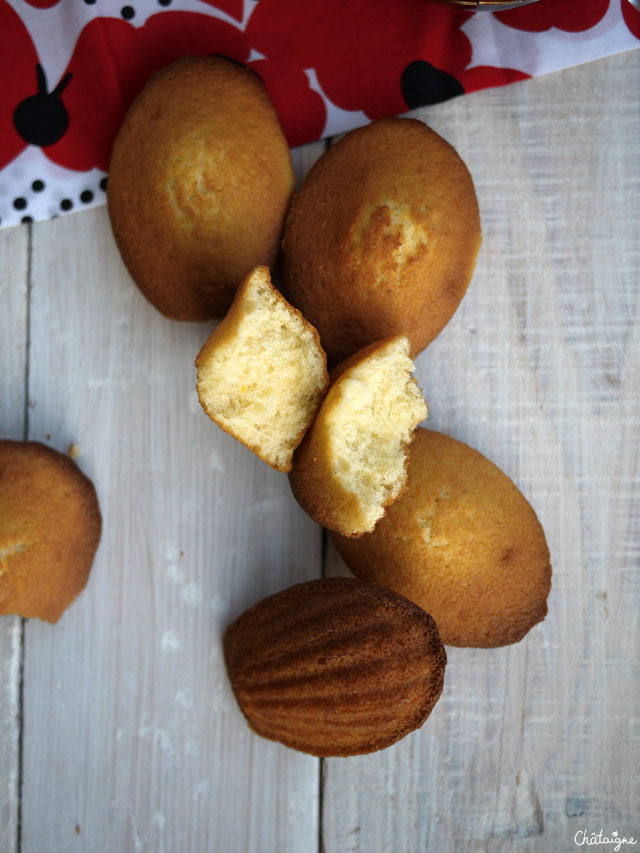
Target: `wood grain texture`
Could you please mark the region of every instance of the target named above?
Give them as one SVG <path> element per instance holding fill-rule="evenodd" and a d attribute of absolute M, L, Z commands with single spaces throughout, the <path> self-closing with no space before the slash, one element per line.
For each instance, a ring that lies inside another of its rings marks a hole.
<path fill-rule="evenodd" d="M 55 627 L 31 620 L 26 627 L 24 690 L 24 768 L 22 851 L 243 850 L 316 850 L 319 782 L 317 761 L 259 738 L 250 732 L 227 685 L 220 639 L 226 623 L 264 595 L 320 574 L 320 533 L 290 499 L 288 481 L 211 423 L 200 408 L 195 392 L 194 358 L 210 330 L 209 324 L 181 324 L 165 320 L 145 301 L 126 275 L 111 236 L 105 208 L 34 226 L 31 302 L 31 439 L 51 438 L 50 444 L 63 451 L 76 443 L 79 465 L 95 483 L 104 516 L 104 533 L 87 589 Z"/>
<path fill-rule="evenodd" d="M 640 93 L 637 86 L 640 52 L 635 52 L 501 89 L 476 94 L 418 113 L 422 118 L 458 148 L 475 178 L 483 221 L 484 241 L 472 285 L 454 319 L 418 361 L 417 378 L 430 405 L 429 426 L 472 444 L 509 474 L 535 507 L 546 531 L 554 570 L 549 616 L 518 645 L 494 651 L 450 649 L 443 696 L 423 730 L 380 754 L 324 764 L 323 840 L 326 851 L 555 851 L 572 851 L 577 830 L 640 836 L 639 622 L 640 590 L 639 578 L 640 312 L 638 223 L 640 219 Z M 332 549 L 326 566 L 329 573 L 346 571 Z"/>
<path fill-rule="evenodd" d="M 80 466 L 96 483 L 105 529 L 88 588 L 55 627 L 32 620 L 25 627 L 23 704 L 21 837 L 18 841 L 19 803 L 20 620 L 3 617 L 0 626 L 0 851 L 45 851 L 316 851 L 321 808 L 324 850 L 540 853 L 573 851 L 578 829 L 639 836 L 639 530 L 640 244 L 636 235 L 640 212 L 640 50 L 535 80 L 467 96 L 418 113 L 460 150 L 477 183 L 485 237 L 474 282 L 451 323 L 418 361 L 418 379 L 430 404 L 429 424 L 477 447 L 512 477 L 533 504 L 547 532 L 554 568 L 549 617 L 516 646 L 495 651 L 450 649 L 444 694 L 424 728 L 383 752 L 358 758 L 324 760 L 321 792 L 318 761 L 251 734 L 228 688 L 219 642 L 226 623 L 264 595 L 321 574 L 321 532 L 297 509 L 286 480 L 209 422 L 196 401 L 193 360 L 211 327 L 167 322 L 144 301 L 124 271 L 110 234 L 106 210 L 93 210 L 33 226 L 31 263 L 26 226 L 0 233 L 0 425 L 2 433 L 21 439 L 29 411 L 29 436 L 64 451 L 75 442 Z M 299 179 L 326 146 L 320 143 L 292 152 Z M 30 408 L 25 409 L 28 318 Z M 345 571 L 330 549 L 326 572 Z"/>
<path fill-rule="evenodd" d="M 29 246 L 29 227 L 21 226 L 0 233 L 0 437 L 19 441 L 24 438 L 26 410 L 27 314 Z M 0 850 L 14 853 L 18 844 L 19 794 L 20 688 L 22 650 L 21 619 L 14 616 L 0 617 Z"/>

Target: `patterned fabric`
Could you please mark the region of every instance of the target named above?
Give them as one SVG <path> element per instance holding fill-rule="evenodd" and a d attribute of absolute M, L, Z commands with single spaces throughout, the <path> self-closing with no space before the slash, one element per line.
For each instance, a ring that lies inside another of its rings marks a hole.
<path fill-rule="evenodd" d="M 640 44 L 640 14 L 628 0 L 544 0 L 522 8 L 498 13 L 465 11 L 426 0 L 120 0 L 0 0 L 0 220 L 2 226 L 37 220 L 104 203 L 110 148 L 124 113 L 151 74 L 181 56 L 221 54 L 249 65 L 261 76 L 276 107 L 291 146 L 295 146 L 348 130 L 374 118 L 398 114 L 483 88 L 511 83 L 635 47 Z"/>

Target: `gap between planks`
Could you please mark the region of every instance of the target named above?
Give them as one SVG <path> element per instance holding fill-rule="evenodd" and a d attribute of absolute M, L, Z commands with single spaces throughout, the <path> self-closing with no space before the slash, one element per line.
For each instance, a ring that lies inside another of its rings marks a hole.
<path fill-rule="evenodd" d="M 16 849 L 17 853 L 21 853 L 22 847 L 22 803 L 24 739 L 24 683 L 25 661 L 25 619 L 20 617 L 18 681 L 18 749 L 17 784 L 17 810 Z M 29 441 L 29 409 L 30 401 L 29 397 L 30 383 L 30 330 L 32 277 L 33 226 L 31 222 L 27 226 L 28 231 L 27 244 L 26 295 L 26 312 L 25 335 L 26 341 L 24 385 L 23 436 L 25 441 Z"/>

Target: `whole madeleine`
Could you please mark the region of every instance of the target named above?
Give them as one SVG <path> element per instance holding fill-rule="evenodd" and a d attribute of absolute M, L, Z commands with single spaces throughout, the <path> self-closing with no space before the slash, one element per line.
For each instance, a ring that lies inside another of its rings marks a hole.
<path fill-rule="evenodd" d="M 287 297 L 318 330 L 330 363 L 337 363 L 371 342 L 403 333 L 410 338 L 414 357 L 432 341 L 453 315 L 470 282 L 481 240 L 480 218 L 472 177 L 453 147 L 419 120 L 392 118 L 377 121 L 348 133 L 316 162 L 294 199 L 287 220 L 283 250 Z"/>
<path fill-rule="evenodd" d="M 517 642 L 546 615 L 551 581 L 550 558 L 544 532 L 531 505 L 508 477 L 480 453 L 465 444 L 440 433 L 418 427 L 409 451 L 407 489 L 386 511 L 373 532 L 354 540 L 334 534 L 333 539 L 346 564 L 357 576 L 390 587 L 428 611 L 436 621 L 443 643 L 455 646 L 495 647 Z"/>
<path fill-rule="evenodd" d="M 224 316 L 238 285 L 255 265 L 271 265 L 277 255 L 294 179 L 289 150 L 274 109 L 259 77 L 250 70 L 221 57 L 187 57 L 177 61 L 153 76 L 129 109 L 112 149 L 107 191 L 109 211 L 114 236 L 128 270 L 141 291 L 156 308 L 171 319 L 195 321 Z"/>
<path fill-rule="evenodd" d="M 345 756 L 366 753 L 387 747 L 424 723 L 442 692 L 446 654 L 431 616 L 396 593 L 365 581 L 335 577 L 299 584 L 269 597 L 247 610 L 227 628 L 224 638 L 224 652 L 228 673 L 236 698 L 251 728 L 261 735 L 301 751 L 320 756 Z"/>

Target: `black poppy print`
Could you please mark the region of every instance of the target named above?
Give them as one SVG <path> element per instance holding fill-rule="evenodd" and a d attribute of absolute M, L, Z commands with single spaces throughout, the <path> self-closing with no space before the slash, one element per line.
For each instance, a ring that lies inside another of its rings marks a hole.
<path fill-rule="evenodd" d="M 116 17 L 97 17 L 86 24 L 78 37 L 66 68 L 75 76 L 63 98 L 71 119 L 68 131 L 58 143 L 45 150 L 46 157 L 59 166 L 77 171 L 107 170 L 112 145 L 127 108 L 154 72 L 185 55 L 206 55 L 215 51 L 242 60 L 248 57 L 249 50 L 244 33 L 236 27 L 221 19 L 191 12 L 177 12 L 169 10 L 152 14 L 140 27 Z"/>
<path fill-rule="evenodd" d="M 26 143 L 43 147 L 51 145 L 57 142 L 64 136 L 69 124 L 69 116 L 61 98 L 62 93 L 69 83 L 72 77 L 70 73 L 64 76 L 52 92 L 48 92 L 46 76 L 42 67 L 39 63 L 36 67 L 37 87 L 37 93 L 21 101 L 16 108 L 13 117 L 13 123 L 17 132 Z"/>
<path fill-rule="evenodd" d="M 403 97 L 409 109 L 413 109 L 445 101 L 464 93 L 461 83 L 453 76 L 435 67 L 427 61 L 417 60 L 407 65 L 402 74 L 401 85 Z"/>

